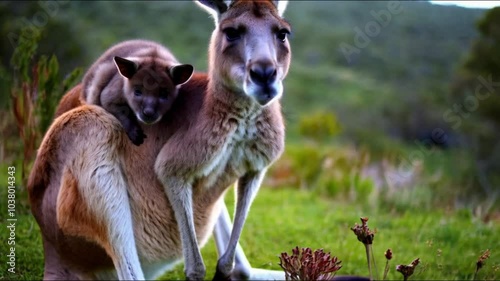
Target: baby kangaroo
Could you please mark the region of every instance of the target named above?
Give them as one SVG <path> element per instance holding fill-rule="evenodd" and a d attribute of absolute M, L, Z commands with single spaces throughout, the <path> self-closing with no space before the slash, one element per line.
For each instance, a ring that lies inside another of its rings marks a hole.
<path fill-rule="evenodd" d="M 146 136 L 141 128 L 139 121 L 149 125 L 158 122 L 171 107 L 178 92 L 178 87 L 186 82 L 191 78 L 194 69 L 192 65 L 186 64 L 180 64 L 168 49 L 155 42 L 142 40 L 130 40 L 118 44 L 107 50 L 89 69 L 83 78 L 83 99 L 88 103 L 101 106 L 116 117 L 122 125 L 131 141 L 136 145 L 142 144 Z"/>

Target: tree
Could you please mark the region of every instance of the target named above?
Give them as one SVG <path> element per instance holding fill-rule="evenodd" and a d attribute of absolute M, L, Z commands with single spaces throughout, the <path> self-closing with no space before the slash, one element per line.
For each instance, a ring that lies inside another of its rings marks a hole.
<path fill-rule="evenodd" d="M 500 6 L 486 12 L 483 18 L 478 21 L 477 25 L 480 35 L 473 44 L 470 52 L 463 65 L 459 70 L 452 84 L 450 93 L 452 105 L 445 113 L 442 118 L 454 128 L 466 136 L 467 145 L 473 152 L 478 169 L 477 182 L 483 189 L 488 196 L 500 193 L 499 188 L 493 188 L 500 185 L 500 177 L 498 173 L 500 167 L 500 51 Z"/>

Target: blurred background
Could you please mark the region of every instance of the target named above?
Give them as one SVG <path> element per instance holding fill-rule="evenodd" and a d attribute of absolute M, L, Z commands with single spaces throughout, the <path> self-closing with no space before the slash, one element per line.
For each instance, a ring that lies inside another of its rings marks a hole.
<path fill-rule="evenodd" d="M 340 200 L 383 207 L 391 210 L 433 208 L 468 211 L 485 221 L 499 219 L 500 165 L 500 9 L 483 9 L 434 4 L 426 1 L 292 1 L 284 15 L 294 29 L 290 38 L 293 58 L 282 101 L 287 124 L 287 148 L 285 154 L 271 169 L 265 185 L 272 188 L 289 187 L 302 189 Z M 80 80 L 82 74 L 99 55 L 112 45 L 126 39 L 141 38 L 154 40 L 167 45 L 181 62 L 194 64 L 199 72 L 207 70 L 207 48 L 214 20 L 190 1 L 1 1 L 0 6 L 0 51 L 2 56 L 0 63 L 0 159 L 4 166 L 15 164 L 27 175 L 41 139 L 52 119 L 53 111 L 63 93 Z"/>

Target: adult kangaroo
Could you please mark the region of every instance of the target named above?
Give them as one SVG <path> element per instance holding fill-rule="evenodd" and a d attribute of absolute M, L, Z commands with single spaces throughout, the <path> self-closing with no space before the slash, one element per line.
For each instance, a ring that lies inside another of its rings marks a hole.
<path fill-rule="evenodd" d="M 196 232 L 193 199 L 208 190 L 221 196 L 230 185 L 237 181 L 237 197 L 234 224 L 227 249 L 219 259 L 214 280 L 229 278 L 232 272 L 237 244 L 251 204 L 260 186 L 268 166 L 280 156 L 284 147 L 284 127 L 279 100 L 283 92 L 282 82 L 288 72 L 291 56 L 290 48 L 287 36 L 290 32 L 291 27 L 282 17 L 287 1 L 210 1 L 198 1 L 215 17 L 216 27 L 212 35 L 209 50 L 208 88 L 201 109 L 197 114 L 186 116 L 190 125 L 187 129 L 174 134 L 163 147 L 156 161 L 155 169 L 168 197 L 174 211 L 181 235 L 183 254 L 185 261 L 185 273 L 188 279 L 196 280 L 205 278 L 205 267 L 199 249 Z"/>
<path fill-rule="evenodd" d="M 283 1 L 236 1 L 200 1 L 199 3 L 214 14 L 216 25 L 210 44 L 208 77 L 202 74 L 195 74 L 190 81 L 182 86 L 172 108 L 160 122 L 143 128 L 148 137 L 139 148 L 128 141 L 120 123 L 110 114 L 100 107 L 85 104 L 63 114 L 56 119 L 42 141 L 29 179 L 28 188 L 33 213 L 42 231 L 45 257 L 45 279 L 104 279 L 115 278 L 132 280 L 157 277 L 184 256 L 186 278 L 191 279 L 204 279 L 205 269 L 199 248 L 205 244 L 214 229 L 218 250 L 225 252 L 218 261 L 216 278 L 257 278 L 262 271 L 250 268 L 241 250 L 237 246 L 246 216 L 268 166 L 282 154 L 284 143 L 284 128 L 279 102 L 283 89 L 282 82 L 288 71 L 291 53 L 287 38 L 291 26 L 281 18 L 286 5 Z M 223 196 L 228 187 L 236 181 L 238 195 L 234 227 L 223 209 Z M 84 103 L 77 95 L 81 88 L 76 87 L 65 100 L 65 108 Z M 236 270 L 232 270 L 236 255 Z"/>

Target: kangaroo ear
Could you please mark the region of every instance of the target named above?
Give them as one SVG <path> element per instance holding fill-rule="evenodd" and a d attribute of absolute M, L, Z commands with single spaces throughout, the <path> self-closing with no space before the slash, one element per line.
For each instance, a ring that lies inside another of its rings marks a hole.
<path fill-rule="evenodd" d="M 216 24 L 216 26 L 219 21 L 220 15 L 227 11 L 232 1 L 230 0 L 197 0 L 196 3 L 201 7 L 210 13 L 214 18 Z"/>
<path fill-rule="evenodd" d="M 194 67 L 192 65 L 188 64 L 184 64 L 180 65 L 174 66 L 168 70 L 173 81 L 174 85 L 181 85 L 187 82 L 192 76 L 194 71 Z"/>
<path fill-rule="evenodd" d="M 276 7 L 278 11 L 279 16 L 282 17 L 285 11 L 288 4 L 288 0 L 273 0 L 273 2 Z"/>
<path fill-rule="evenodd" d="M 137 65 L 135 62 L 116 56 L 115 55 L 114 60 L 114 61 L 120 74 L 125 77 L 129 79 L 137 72 Z"/>

